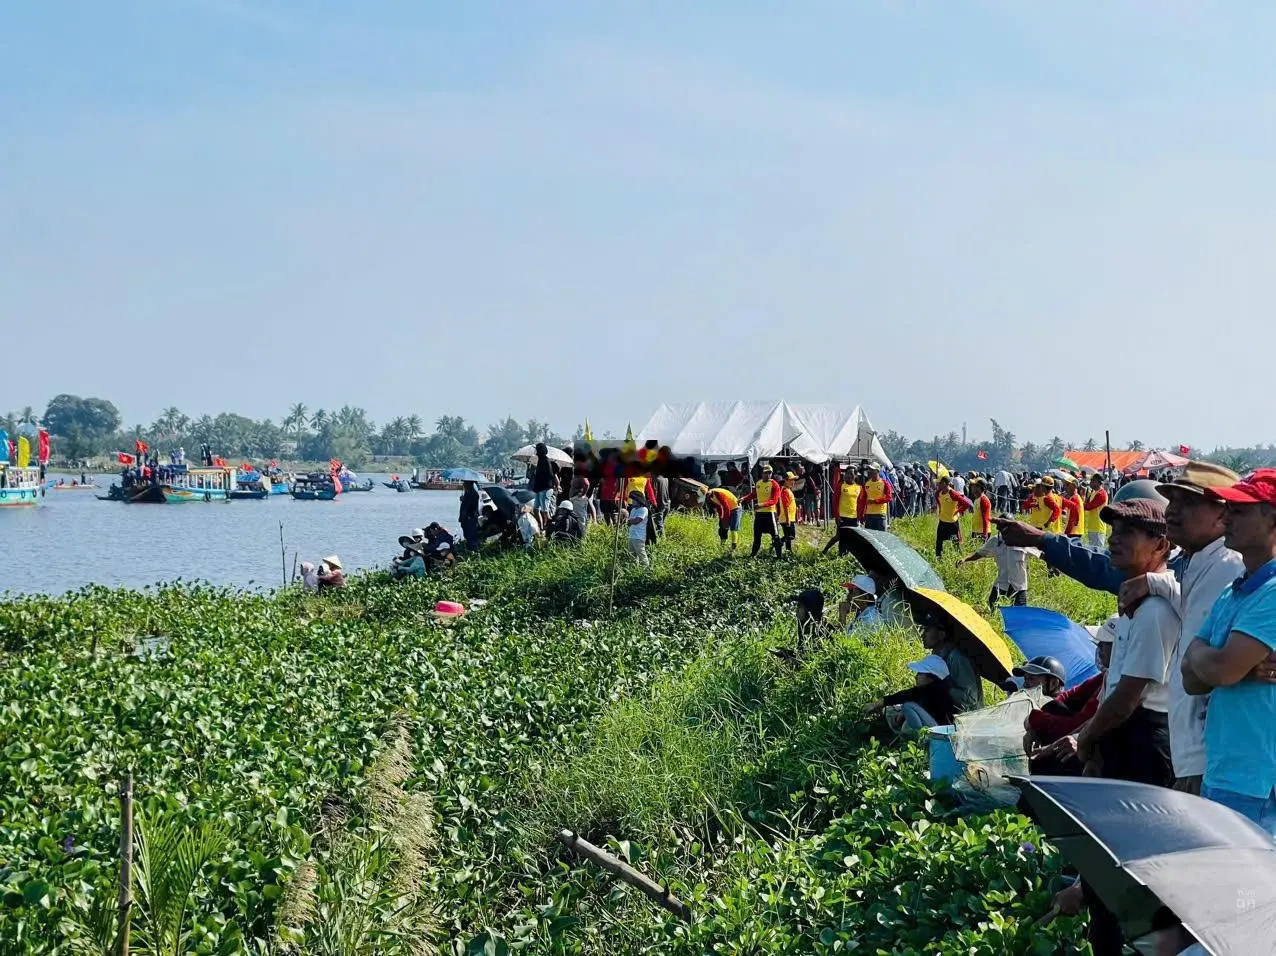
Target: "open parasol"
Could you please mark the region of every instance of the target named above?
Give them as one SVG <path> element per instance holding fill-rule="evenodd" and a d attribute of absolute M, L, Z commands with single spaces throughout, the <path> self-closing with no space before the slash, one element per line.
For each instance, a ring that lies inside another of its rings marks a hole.
<path fill-rule="evenodd" d="M 1013 659 L 1004 638 L 971 606 L 945 591 L 922 587 L 914 587 L 905 596 L 916 612 L 935 614 L 946 620 L 953 638 L 959 649 L 969 657 L 980 675 L 991 682 L 1000 685 L 1011 677 Z"/>
<path fill-rule="evenodd" d="M 569 465 L 573 464 L 571 456 L 562 450 L 552 445 L 547 447 L 547 457 L 550 462 L 560 465 Z M 529 444 L 519 449 L 511 455 L 512 459 L 527 463 L 534 463 L 537 459 L 535 444 Z"/>
<path fill-rule="evenodd" d="M 866 570 L 899 579 L 906 588 L 926 587 L 942 592 L 945 586 L 932 566 L 919 554 L 894 534 L 857 527 L 850 530 L 848 541 L 852 555 Z"/>

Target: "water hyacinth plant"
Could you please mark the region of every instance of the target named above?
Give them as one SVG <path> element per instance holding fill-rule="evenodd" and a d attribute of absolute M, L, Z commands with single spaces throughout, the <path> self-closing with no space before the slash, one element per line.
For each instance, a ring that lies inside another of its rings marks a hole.
<path fill-rule="evenodd" d="M 0 606 L 0 952 L 50 953 L 110 943 L 119 840 L 115 779 L 127 768 L 136 777 L 140 847 L 188 839 L 187 865 L 162 892 L 153 856 L 134 913 L 136 952 L 440 952 L 1057 952 L 1078 944 L 1077 920 L 1033 927 L 1046 910 L 1061 861 L 1025 819 L 1011 812 L 957 817 L 928 784 L 921 750 L 868 735 L 860 711 L 865 702 L 909 680 L 904 664 L 921 650 L 908 629 L 885 631 L 871 643 L 836 635 L 795 667 L 769 652 L 794 640 L 787 598 L 801 587 L 821 586 L 831 601 L 855 567 L 805 549 L 782 563 L 724 556 L 709 521 L 673 517 L 648 570 L 623 561 L 612 592 L 613 535 L 598 527 L 580 548 L 503 554 L 462 562 L 446 576 L 400 582 L 365 574 L 339 595 L 253 594 L 188 585 L 133 592 L 94 588 L 62 597 L 24 597 Z M 693 908 L 689 925 L 561 850 L 551 836 L 566 826 L 665 883 Z M 1104 612 L 1104 600 L 1033 568 L 1034 597 L 1087 621 Z M 979 606 L 993 569 L 944 561 L 938 567 L 950 589 Z M 428 614 L 439 599 L 487 602 L 449 628 Z M 183 898 L 179 924 L 143 915 L 164 894 Z M 171 639 L 163 656 L 135 657 L 136 640 L 154 634 Z M 922 546 L 934 529 L 923 520 L 899 529 Z"/>

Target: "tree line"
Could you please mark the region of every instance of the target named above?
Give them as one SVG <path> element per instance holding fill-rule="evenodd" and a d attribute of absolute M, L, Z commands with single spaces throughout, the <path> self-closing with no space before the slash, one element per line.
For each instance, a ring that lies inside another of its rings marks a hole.
<path fill-rule="evenodd" d="M 323 462 L 336 458 L 358 469 L 375 457 L 403 457 L 425 468 L 460 466 L 501 467 L 509 464 L 509 455 L 525 444 L 541 441 L 560 446 L 584 436 L 582 427 L 569 439 L 560 435 L 547 423 L 533 419 L 521 422 L 510 416 L 481 430 L 459 416 L 444 415 L 435 420 L 430 431 L 420 415 L 396 416 L 378 427 L 363 408 L 347 405 L 331 410 L 295 403 L 281 422 L 229 413 L 191 417 L 175 407 L 166 408 L 153 422 L 125 427 L 118 408 L 107 399 L 61 394 L 52 399 L 40 417 L 31 406 L 7 414 L 0 422 L 11 435 L 26 421 L 47 428 L 53 440 L 53 454 L 56 460 L 79 461 L 133 451 L 139 439 L 161 454 L 184 446 L 190 456 L 206 442 L 216 455 L 260 461 L 282 459 Z"/>
<path fill-rule="evenodd" d="M 358 469 L 374 457 L 403 457 L 426 469 L 457 466 L 500 467 L 508 465 L 510 454 L 525 444 L 540 441 L 559 446 L 584 437 L 581 426 L 568 438 L 555 432 L 549 424 L 533 419 L 521 422 L 510 416 L 481 430 L 460 416 L 442 415 L 429 427 L 419 414 L 396 416 L 377 427 L 363 408 L 347 405 L 332 410 L 295 403 L 279 423 L 232 413 L 191 417 L 175 407 L 166 408 L 153 423 L 125 428 L 117 407 L 107 399 L 61 394 L 54 397 L 39 417 L 31 405 L 0 418 L 0 422 L 12 436 L 24 421 L 45 426 L 53 436 L 56 459 L 80 461 L 132 450 L 139 439 L 161 453 L 182 446 L 193 452 L 206 442 L 220 456 L 254 460 L 287 459 L 323 462 L 336 458 Z M 985 471 L 1002 469 L 1044 471 L 1069 449 L 1103 450 L 1103 443 L 1092 436 L 1077 444 L 1055 436 L 1045 443 L 1023 442 L 993 419 L 990 437 L 963 442 L 956 431 L 927 439 L 909 439 L 893 429 L 878 435 L 885 451 L 895 461 L 928 461 L 936 458 L 957 469 Z M 1220 447 L 1207 454 L 1193 453 L 1243 473 L 1257 467 L 1276 465 L 1276 446 Z M 1125 442 L 1118 450 L 1145 451 L 1143 442 Z"/>
<path fill-rule="evenodd" d="M 910 439 L 893 430 L 877 435 L 883 448 L 893 461 L 912 461 L 923 462 L 938 459 L 948 466 L 963 471 L 973 470 L 983 472 L 1000 470 L 1045 472 L 1070 450 L 1105 451 L 1104 442 L 1092 436 L 1079 442 L 1067 441 L 1056 435 L 1045 443 L 1019 442 L 1016 435 L 1006 429 L 995 419 L 990 419 L 990 437 L 964 441 L 956 431 L 926 439 Z M 1247 447 L 1219 447 L 1207 453 L 1199 449 L 1190 450 L 1190 456 L 1216 462 L 1242 474 L 1255 468 L 1276 465 L 1276 445 L 1270 444 Z M 1140 440 L 1132 440 L 1119 445 L 1113 444 L 1112 451 L 1148 451 L 1148 447 Z M 1177 454 L 1179 448 L 1163 449 Z"/>

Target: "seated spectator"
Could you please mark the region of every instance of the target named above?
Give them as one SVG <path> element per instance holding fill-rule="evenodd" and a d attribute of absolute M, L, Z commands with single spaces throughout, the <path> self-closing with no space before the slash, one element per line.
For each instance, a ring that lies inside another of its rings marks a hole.
<path fill-rule="evenodd" d="M 313 563 L 309 562 L 303 562 L 300 569 L 303 586 L 306 591 L 317 591 L 319 588 L 319 579 Z"/>
<path fill-rule="evenodd" d="M 1039 687 L 1046 698 L 1057 698 L 1066 683 L 1066 673 L 1062 665 L 1057 659 L 1047 656 L 1039 656 L 1013 669 L 1011 674 L 1022 679 L 1022 690 L 1030 690 Z"/>
<path fill-rule="evenodd" d="M 954 707 L 948 667 L 944 659 L 934 653 L 920 660 L 907 665 L 914 674 L 915 683 L 913 687 L 891 694 L 866 706 L 864 713 L 871 715 L 883 712 L 887 723 L 896 732 L 917 731 L 930 727 L 953 724 L 956 712 Z"/>
<path fill-rule="evenodd" d="M 409 577 L 424 577 L 426 572 L 426 564 L 422 552 L 424 545 L 420 542 L 413 541 L 405 537 L 400 539 L 401 543 L 406 540 L 405 555 L 395 558 L 391 568 L 391 574 L 393 579 L 397 580 Z"/>
<path fill-rule="evenodd" d="M 917 621 L 923 628 L 922 645 L 943 659 L 949 670 L 949 687 L 954 709 L 957 713 L 980 709 L 985 705 L 981 679 L 972 662 L 958 647 L 953 639 L 951 622 L 945 616 L 922 614 Z"/>
<path fill-rule="evenodd" d="M 346 583 L 343 568 L 339 558 L 336 554 L 326 557 L 321 561 L 317 578 L 319 591 L 345 588 Z"/>
<path fill-rule="evenodd" d="M 1025 722 L 1024 748 L 1030 759 L 1030 772 L 1040 775 L 1080 776 L 1083 769 L 1076 752 L 1076 734 L 1097 711 L 1102 695 L 1103 684 L 1110 659 L 1118 618 L 1114 617 L 1095 632 L 1096 660 L 1100 673 L 1075 687 L 1060 693 L 1041 708 L 1030 713 Z"/>
<path fill-rule="evenodd" d="M 425 530 L 423 556 L 429 566 L 451 565 L 455 560 L 454 553 L 455 539 L 451 532 L 437 522 L 432 522 Z"/>
<path fill-rule="evenodd" d="M 567 543 L 578 543 L 584 538 L 585 530 L 581 520 L 575 512 L 575 506 L 571 500 L 565 500 L 559 503 L 554 515 L 547 528 L 547 536 L 549 540 Z"/>
<path fill-rule="evenodd" d="M 541 527 L 534 514 L 534 509 L 531 503 L 527 503 L 522 506 L 520 515 L 517 524 L 518 529 L 524 548 L 530 550 L 534 548 L 536 541 L 542 536 Z"/>
<path fill-rule="evenodd" d="M 884 623 L 884 618 L 877 606 L 877 582 L 867 574 L 858 574 L 843 585 L 847 593 L 845 598 L 839 605 L 839 624 L 843 626 L 848 633 L 860 628 L 871 628 Z"/>

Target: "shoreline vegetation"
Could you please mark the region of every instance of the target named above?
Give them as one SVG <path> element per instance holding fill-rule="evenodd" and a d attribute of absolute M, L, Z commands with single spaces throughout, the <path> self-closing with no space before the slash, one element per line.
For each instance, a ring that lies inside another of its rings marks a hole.
<path fill-rule="evenodd" d="M 287 461 L 324 470 L 334 457 L 356 470 L 365 469 L 370 461 L 389 458 L 429 469 L 460 467 L 505 468 L 516 449 L 540 441 L 559 447 L 584 439 L 587 426 L 581 422 L 570 437 L 555 431 L 549 424 L 532 418 L 523 423 L 510 416 L 481 429 L 460 416 L 441 415 L 431 424 L 419 414 L 398 415 L 377 425 L 362 407 L 346 405 L 330 410 L 294 403 L 279 423 L 228 412 L 193 417 L 170 405 L 151 423 L 125 426 L 121 413 L 110 400 L 63 393 L 51 399 L 41 417 L 31 405 L 0 417 L 0 426 L 13 436 L 20 427 L 41 424 L 51 432 L 54 465 L 75 471 L 83 470 L 77 462 L 92 462 L 92 470 L 115 471 L 117 452 L 131 453 L 140 440 L 162 455 L 183 446 L 191 456 L 204 443 L 227 461 Z M 1030 470 L 1043 472 L 1068 450 L 1103 451 L 1105 442 L 1094 437 L 1054 436 L 1045 442 L 1023 441 L 992 418 L 986 437 L 967 438 L 965 431 L 911 439 L 892 429 L 878 435 L 884 449 L 894 462 L 938 460 L 962 471 Z M 1190 457 L 1213 461 L 1242 474 L 1254 468 L 1276 465 L 1276 444 L 1216 448 L 1209 454 L 1196 448 Z M 1112 444 L 1112 450 L 1151 451 L 1138 438 Z M 596 435 L 600 442 L 618 441 L 620 437 L 606 432 Z"/>
<path fill-rule="evenodd" d="M 860 711 L 866 702 L 907 682 L 906 663 L 921 652 L 915 633 L 889 629 L 869 643 L 841 633 L 793 668 L 769 652 L 794 640 L 789 595 L 810 585 L 833 595 L 856 568 L 804 546 L 786 561 L 723 557 L 712 522 L 674 514 L 647 570 L 621 561 L 612 595 L 614 535 L 596 526 L 581 547 L 500 554 L 459 563 L 450 574 L 392 584 L 384 574 L 357 575 L 343 592 L 315 597 L 291 588 L 268 596 L 190 584 L 123 592 L 91 587 L 62 597 L 22 597 L 0 603 L 0 950 L 7 953 L 104 952 L 113 934 L 120 835 L 116 781 L 131 771 L 149 878 L 180 871 L 167 900 L 141 892 L 133 911 L 134 951 L 216 953 L 376 952 L 381 953 L 1055 953 L 1083 946 L 1080 917 L 1043 925 L 1063 864 L 1027 819 L 1009 811 L 957 817 L 927 782 L 924 747 L 872 739 Z M 554 842 L 566 827 L 657 880 L 691 908 L 687 924 Z M 1112 613 L 1111 600 L 1032 567 L 1033 601 L 1090 622 Z M 936 563 L 949 589 L 979 609 L 995 568 L 956 564 L 956 554 Z M 450 627 L 429 616 L 435 600 L 487 601 Z M 894 530 L 928 556 L 934 518 L 897 521 Z"/>

